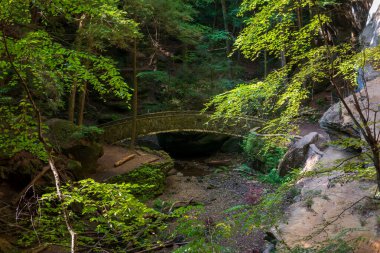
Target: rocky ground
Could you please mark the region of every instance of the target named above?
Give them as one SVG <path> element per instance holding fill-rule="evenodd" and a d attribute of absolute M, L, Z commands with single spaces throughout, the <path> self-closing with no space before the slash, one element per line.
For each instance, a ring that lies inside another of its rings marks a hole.
<path fill-rule="evenodd" d="M 190 161 L 179 161 L 176 166 L 176 170 L 171 171 L 167 179 L 167 183 L 165 191 L 158 199 L 169 202 L 173 202 L 177 201 L 186 202 L 191 201 L 203 204 L 205 208 L 205 212 L 200 219 L 213 221 L 215 223 L 222 221 L 227 221 L 230 215 L 223 211 L 235 206 L 249 203 L 247 197 L 250 187 L 254 185 L 263 189 L 268 186 L 263 185 L 256 181 L 249 180 L 233 169 L 242 162 L 242 158 L 234 154 L 217 154 L 205 159 L 198 159 Z M 264 234 L 259 231 L 247 231 L 241 228 L 233 227 L 232 237 L 223 242 L 223 246 L 228 247 L 243 253 L 254 252 L 261 252 L 266 243 L 263 240 Z M 222 160 L 229 161 L 226 165 L 220 166 L 211 166 L 207 163 L 214 160 L 218 161 Z"/>

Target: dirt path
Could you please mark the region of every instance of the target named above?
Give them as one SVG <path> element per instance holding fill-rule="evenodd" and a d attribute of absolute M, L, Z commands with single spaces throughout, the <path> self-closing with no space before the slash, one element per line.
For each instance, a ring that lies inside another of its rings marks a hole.
<path fill-rule="evenodd" d="M 104 145 L 104 154 L 98 161 L 98 167 L 95 173 L 89 176 L 97 181 L 103 181 L 111 177 L 131 171 L 136 168 L 143 164 L 148 163 L 156 159 L 159 161 L 163 158 L 140 150 L 137 150 L 137 153 L 130 150 L 124 147 L 120 146 L 108 145 Z M 122 165 L 118 167 L 114 167 L 115 162 L 116 162 L 127 156 L 131 155 L 133 154 L 137 154 L 132 160 L 128 161 Z"/>

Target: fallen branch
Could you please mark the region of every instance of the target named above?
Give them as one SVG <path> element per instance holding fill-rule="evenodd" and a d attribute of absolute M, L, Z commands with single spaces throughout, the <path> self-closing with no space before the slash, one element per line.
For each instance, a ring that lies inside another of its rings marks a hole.
<path fill-rule="evenodd" d="M 260 137 L 286 137 L 290 139 L 301 139 L 304 137 L 297 135 L 281 134 L 260 134 L 254 131 L 257 129 L 254 129 L 250 131 L 250 133 Z"/>
<path fill-rule="evenodd" d="M 227 165 L 231 163 L 231 160 L 227 159 L 229 160 L 218 160 L 206 161 L 205 163 L 208 165 L 212 166 L 216 166 Z"/>
<path fill-rule="evenodd" d="M 21 226 L 13 223 L 9 223 L 9 222 L 1 218 L 0 217 L 0 222 L 1 222 L 10 227 L 12 227 L 23 230 L 28 232 L 31 231 L 31 230 Z"/>
<path fill-rule="evenodd" d="M 144 156 L 145 154 L 138 150 L 135 150 L 135 154 L 136 153 L 140 156 Z"/>
<path fill-rule="evenodd" d="M 157 157 L 154 157 L 152 158 L 142 164 L 147 164 L 155 162 L 159 160 L 161 158 Z"/>
<path fill-rule="evenodd" d="M 171 213 L 173 208 L 176 206 L 174 205 L 181 204 L 186 204 L 183 206 L 187 206 L 189 205 L 193 202 L 193 198 L 192 198 L 188 201 L 177 201 L 172 204 L 168 211 L 168 213 Z"/>
<path fill-rule="evenodd" d="M 136 156 L 136 154 L 131 154 L 133 155 L 129 155 L 114 163 L 114 167 L 118 167 L 122 165 L 128 161 L 129 161 L 135 158 Z"/>

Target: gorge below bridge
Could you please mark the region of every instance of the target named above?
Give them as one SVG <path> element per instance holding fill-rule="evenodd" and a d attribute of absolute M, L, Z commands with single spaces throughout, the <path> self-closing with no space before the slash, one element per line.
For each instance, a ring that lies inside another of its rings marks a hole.
<path fill-rule="evenodd" d="M 232 136 L 243 137 L 247 135 L 252 129 L 259 129 L 264 122 L 254 117 L 239 117 L 233 118 L 234 124 L 227 124 L 223 121 L 211 120 L 211 114 L 207 113 L 201 113 L 197 111 L 169 111 L 167 112 L 162 112 L 146 114 L 137 116 L 136 128 L 137 136 L 141 137 L 144 136 L 153 135 L 161 133 L 180 132 L 195 132 L 212 133 Z M 113 143 L 131 138 L 132 128 L 132 117 L 128 117 L 126 118 L 106 123 L 98 126 L 104 130 L 102 137 L 102 141 L 109 143 Z"/>

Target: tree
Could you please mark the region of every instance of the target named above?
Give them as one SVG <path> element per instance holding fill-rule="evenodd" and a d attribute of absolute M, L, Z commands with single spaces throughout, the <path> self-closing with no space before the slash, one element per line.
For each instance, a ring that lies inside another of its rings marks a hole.
<path fill-rule="evenodd" d="M 285 51 L 287 60 L 286 65 L 279 69 L 274 70 L 261 82 L 255 82 L 251 84 L 244 84 L 226 93 L 216 96 L 206 107 L 216 109 L 214 119 L 222 118 L 227 121 L 237 115 L 253 115 L 268 120 L 262 132 L 288 134 L 296 129 L 296 123 L 302 112 L 302 103 L 308 96 L 310 87 L 305 84 L 312 82 L 319 84 L 329 82 L 335 89 L 341 103 L 359 130 L 364 141 L 351 141 L 351 145 L 357 147 L 364 147 L 365 155 L 369 156 L 377 173 L 377 184 L 380 189 L 380 158 L 378 122 L 377 118 L 379 110 L 377 106 L 370 103 L 366 84 L 363 91 L 357 93 L 358 82 L 357 84 L 358 69 L 363 68 L 369 63 L 376 66 L 380 58 L 379 48 L 365 49 L 358 52 L 352 46 L 350 42 L 337 44 L 327 29 L 331 26 L 329 17 L 325 14 L 334 2 L 301 0 L 295 3 L 291 1 L 272 1 L 248 0 L 243 2 L 242 11 L 253 11 L 254 15 L 248 20 L 247 25 L 236 41 L 235 50 L 240 49 L 246 57 L 255 60 L 263 49 L 275 57 L 281 57 L 281 52 Z M 306 19 L 300 20 L 300 8 L 308 8 L 311 14 Z M 347 90 L 351 97 L 346 98 Z"/>
<path fill-rule="evenodd" d="M 60 1 L 47 2 L 42 0 L 35 4 L 48 16 L 44 15 L 47 23 L 52 19 L 58 17 L 63 17 L 68 24 L 76 26 L 76 36 L 74 40 L 74 50 L 90 54 L 94 54 L 96 49 L 104 51 L 109 45 L 115 46 L 126 49 L 128 41 L 132 41 L 138 34 L 137 23 L 131 19 L 127 19 L 127 13 L 118 8 L 120 1 L 112 0 L 113 1 L 98 0 L 94 1 L 80 0 L 64 2 Z M 74 115 L 76 100 L 76 95 L 78 88 L 80 92 L 78 120 L 80 126 L 83 122 L 83 117 L 87 88 L 87 84 L 84 80 L 76 79 L 71 86 L 68 107 L 68 116 L 70 121 L 74 122 Z M 85 66 L 91 64 L 88 62 L 83 62 Z"/>
<path fill-rule="evenodd" d="M 54 177 L 58 200 L 62 203 L 66 200 L 60 189 L 60 178 L 55 165 L 55 155 L 57 151 L 52 148 L 45 136 L 44 116 L 48 116 L 63 106 L 62 99 L 66 91 L 71 90 L 73 83 L 81 87 L 85 84 L 90 84 L 100 95 L 113 94 L 123 99 L 128 99 L 130 95 L 128 86 L 120 75 L 112 59 L 77 48 L 68 48 L 58 42 L 63 40 L 55 39 L 50 34 L 51 17 L 63 17 L 74 20 L 74 15 L 84 2 L 76 2 L 77 5 L 64 10 L 65 4 L 69 6 L 71 2 L 58 2 L 54 3 L 42 1 L 13 1 L 1 0 L 0 5 L 0 33 L 1 37 L 0 50 L 0 62 L 1 70 L 0 74 L 2 98 L 0 102 L 1 119 L 1 143 L 0 147 L 2 156 L 10 157 L 21 150 L 29 151 L 45 162 L 52 172 Z M 67 228 L 71 236 L 71 252 L 75 252 L 77 235 L 72 226 L 66 207 L 62 205 L 61 211 Z M 102 16 L 110 18 L 106 21 L 113 21 L 108 15 L 114 15 L 119 14 L 113 9 L 104 7 Z M 101 33 L 90 33 L 103 38 L 110 36 L 109 32 L 119 26 L 103 29 Z M 80 32 L 85 34 L 85 28 L 89 30 L 99 28 L 99 26 L 93 26 L 85 27 L 82 23 Z M 131 20 L 128 25 L 125 19 L 122 25 L 137 26 Z M 86 17 L 81 14 L 80 19 L 84 22 Z M 45 14 L 38 18 L 35 13 Z M 94 48 L 101 49 L 99 42 Z M 126 39 L 115 36 L 111 39 Z M 46 173 L 46 169 L 39 173 Z"/>
<path fill-rule="evenodd" d="M 27 100 L 29 102 L 31 109 L 34 114 L 35 122 L 37 122 L 35 132 L 42 148 L 40 155 L 47 160 L 51 171 L 52 171 L 54 178 L 58 200 L 62 203 L 65 199 L 61 192 L 59 175 L 54 162 L 51 152 L 51 148 L 43 136 L 42 115 L 34 100 L 31 90 L 29 88 L 28 82 L 22 72 L 20 72 L 14 62 L 11 54 L 9 50 L 7 38 L 5 33 L 6 27 L 12 25 L 16 22 L 24 23 L 28 21 L 28 16 L 10 16 L 15 10 L 13 7 L 21 8 L 21 12 L 25 14 L 29 3 L 25 0 L 24 5 L 18 1 L 16 1 L 9 4 L 2 5 L 4 9 L 1 13 L 0 18 L 0 22 L 2 41 L 2 55 L 5 55 L 6 59 L 2 61 L 2 67 L 4 65 L 14 72 L 14 81 L 18 81 L 26 94 Z M 68 231 L 71 237 L 71 252 L 76 253 L 76 244 L 77 234 L 74 230 L 69 219 L 69 216 L 66 208 L 62 207 L 61 211 Z M 29 121 L 23 124 L 28 125 Z"/>
<path fill-rule="evenodd" d="M 305 80 L 316 82 L 322 81 L 324 77 L 319 71 L 320 66 L 322 70 L 321 61 L 323 57 L 318 48 L 313 48 L 312 43 L 318 35 L 321 21 L 322 26 L 331 20 L 324 14 L 320 14 L 320 19 L 314 16 L 308 18 L 300 30 L 297 25 L 296 11 L 300 4 L 295 5 L 293 1 L 279 1 L 247 0 L 242 3 L 241 10 L 241 16 L 245 13 L 255 13 L 246 20 L 246 25 L 236 40 L 234 50 L 240 50 L 245 57 L 253 61 L 257 59 L 263 51 L 270 56 L 280 59 L 286 57 L 286 64 L 279 68 L 274 70 L 262 81 L 249 84 L 242 84 L 235 89 L 217 96 L 206 105 L 206 107 L 215 109 L 214 118 L 232 119 L 236 116 L 255 115 L 268 121 L 262 131 L 274 133 L 286 134 L 294 131 L 297 126 L 294 119 L 300 115 L 302 102 L 307 98 L 309 91 Z M 303 0 L 300 5 L 305 8 L 311 8 L 315 6 L 311 1 Z"/>

